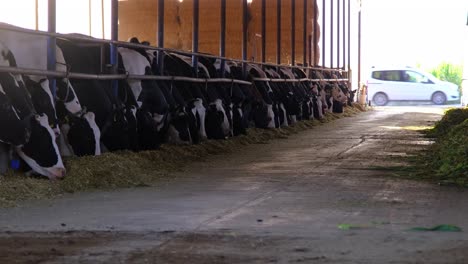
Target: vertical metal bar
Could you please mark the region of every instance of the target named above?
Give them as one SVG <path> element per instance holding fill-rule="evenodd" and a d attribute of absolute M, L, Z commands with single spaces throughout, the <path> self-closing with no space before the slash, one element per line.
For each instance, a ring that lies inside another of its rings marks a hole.
<path fill-rule="evenodd" d="M 93 35 L 92 34 L 92 15 L 91 0 L 89 0 L 88 3 L 88 9 L 89 25 L 89 36 Z"/>
<path fill-rule="evenodd" d="M 307 64 L 307 41 L 308 43 L 307 34 L 307 27 L 308 27 L 307 23 L 308 9 L 308 4 L 307 6 L 308 1 L 307 0 L 303 0 L 303 65 L 306 66 Z"/>
<path fill-rule="evenodd" d="M 247 48 L 248 20 L 248 5 L 247 0 L 243 0 L 242 2 L 243 8 L 243 25 L 242 44 L 242 60 L 247 60 Z M 246 63 L 243 63 L 243 70 L 244 78 L 246 75 Z"/>
<path fill-rule="evenodd" d="M 266 61 L 266 0 L 262 0 L 261 13 L 261 29 L 262 41 L 261 39 L 262 53 L 261 55 L 262 59 L 262 63 L 265 63 Z"/>
<path fill-rule="evenodd" d="M 39 5 L 38 1 L 40 0 L 35 0 L 35 30 L 39 30 Z"/>
<path fill-rule="evenodd" d="M 56 71 L 56 37 L 48 37 L 47 42 L 47 69 L 52 71 Z M 56 0 L 48 0 L 48 33 L 56 33 Z M 49 77 L 49 87 L 53 98 L 55 98 L 56 92 L 56 79 L 53 77 Z"/>
<path fill-rule="evenodd" d="M 348 72 L 349 72 L 351 68 L 350 63 L 351 65 L 351 59 L 350 61 L 351 56 L 351 52 L 350 54 L 351 48 L 351 43 L 350 39 L 351 33 L 351 15 L 350 17 L 351 11 L 351 6 L 350 4 L 351 0 L 348 0 L 348 35 L 348 53 L 347 51 L 348 58 L 347 63 Z"/>
<path fill-rule="evenodd" d="M 291 0 L 291 65 L 295 66 L 295 50 L 296 52 L 295 45 L 295 33 L 296 29 L 295 20 L 295 0 Z"/>
<path fill-rule="evenodd" d="M 165 4 L 165 0 L 158 0 L 158 8 L 157 12 L 158 20 L 158 47 L 164 47 L 164 32 Z M 163 52 L 159 51 L 158 54 L 158 74 L 162 75 L 164 71 L 163 64 Z"/>
<path fill-rule="evenodd" d="M 312 66 L 316 66 L 315 61 L 315 41 L 313 45 L 312 43 L 313 39 L 312 35 L 309 35 L 308 42 L 309 58 L 309 65 Z M 314 57 L 312 57 L 312 51 L 314 51 Z M 314 61 L 311 60 L 314 58 Z"/>
<path fill-rule="evenodd" d="M 337 42 L 336 40 L 337 46 L 337 68 L 340 68 L 340 33 L 340 0 L 337 0 Z"/>
<path fill-rule="evenodd" d="M 358 22 L 358 89 L 360 88 L 361 80 L 361 3 L 359 3 L 360 7 L 359 5 Z"/>
<path fill-rule="evenodd" d="M 224 58 L 226 56 L 225 52 L 225 48 L 226 44 L 225 45 L 226 37 L 226 0 L 221 0 L 220 19 L 221 17 L 220 28 L 220 56 Z M 225 60 L 221 58 L 221 77 L 225 77 Z"/>
<path fill-rule="evenodd" d="M 321 32 L 322 44 L 322 49 L 321 53 L 322 61 L 322 67 L 325 67 L 325 54 L 326 50 L 325 46 L 326 42 L 325 40 L 326 34 L 326 21 L 325 16 L 326 4 L 325 6 L 326 0 L 323 0 L 322 3 L 322 14 L 321 12 L 322 18 Z"/>
<path fill-rule="evenodd" d="M 314 11 L 313 18 L 313 35 L 312 37 L 313 43 L 311 43 L 311 48 L 312 46 L 311 54 L 312 52 L 313 56 L 311 55 L 310 61 L 311 65 L 316 66 L 318 65 L 316 65 L 317 59 L 316 61 L 317 55 L 316 49 L 317 41 L 317 26 L 318 22 L 317 20 L 318 10 L 318 6 L 317 1 L 314 0 L 313 3 L 313 13 Z M 312 60 L 312 56 L 313 58 L 313 63 Z"/>
<path fill-rule="evenodd" d="M 193 0 L 193 21 L 192 26 L 193 24 L 192 39 L 192 51 L 196 53 L 198 52 L 199 44 L 199 0 Z M 195 72 L 197 78 L 198 76 L 198 58 L 195 54 L 192 57 L 192 62 Z"/>
<path fill-rule="evenodd" d="M 102 39 L 106 38 L 105 37 L 105 11 L 104 0 L 101 0 L 101 25 L 102 35 Z"/>
<path fill-rule="evenodd" d="M 158 0 L 158 7 L 157 11 L 158 21 L 158 47 L 164 47 L 164 22 L 165 0 Z"/>
<path fill-rule="evenodd" d="M 343 30 L 343 43 L 342 47 L 343 55 L 343 65 L 342 69 L 345 70 L 346 66 L 346 6 L 345 4 L 346 0 L 342 0 L 343 12 L 343 26 L 342 24 Z"/>
<path fill-rule="evenodd" d="M 277 0 L 277 55 L 276 62 L 277 64 L 281 64 L 281 0 Z"/>
<path fill-rule="evenodd" d="M 333 68 L 334 64 L 333 65 L 334 51 L 334 36 L 333 38 L 334 30 L 334 8 L 334 0 L 330 0 L 330 68 Z"/>
<path fill-rule="evenodd" d="M 112 0 L 111 3 L 111 40 L 116 41 L 118 40 L 118 0 Z M 111 44 L 110 49 L 110 62 L 112 66 L 112 73 L 117 73 L 118 61 L 118 52 L 117 48 L 118 47 L 113 44 Z M 116 80 L 112 80 L 111 85 L 113 92 L 116 97 L 118 96 L 118 81 Z"/>

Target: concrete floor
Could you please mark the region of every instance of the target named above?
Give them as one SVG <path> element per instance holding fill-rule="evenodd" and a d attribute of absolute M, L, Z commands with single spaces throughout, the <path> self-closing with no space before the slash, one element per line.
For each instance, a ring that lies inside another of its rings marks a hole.
<path fill-rule="evenodd" d="M 409 231 L 411 227 L 454 224 L 468 231 L 468 192 L 464 189 L 440 186 L 436 184 L 400 179 L 391 170 L 374 168 L 404 165 L 399 157 L 410 155 L 430 143 L 414 129 L 432 124 L 441 117 L 443 107 L 421 106 L 380 107 L 354 117 L 341 119 L 268 144 L 251 145 L 238 152 L 210 158 L 208 162 L 190 164 L 167 185 L 156 188 L 140 188 L 115 191 L 71 194 L 53 200 L 28 202 L 14 208 L 0 209 L 0 263 L 37 263 L 179 263 L 456 263 L 468 263 L 468 236 L 466 232 L 421 232 Z M 338 227 L 343 224 L 350 224 L 354 228 L 345 231 Z"/>

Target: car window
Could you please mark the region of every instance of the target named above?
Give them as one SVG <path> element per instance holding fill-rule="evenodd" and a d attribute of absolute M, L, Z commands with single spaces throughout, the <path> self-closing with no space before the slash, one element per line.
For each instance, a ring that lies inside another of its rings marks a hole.
<path fill-rule="evenodd" d="M 423 83 L 428 82 L 428 78 L 425 76 L 417 72 L 411 71 L 405 71 L 403 74 L 403 80 L 406 82 Z"/>
<path fill-rule="evenodd" d="M 372 74 L 372 78 L 380 80 L 391 81 L 401 81 L 401 71 L 393 70 L 389 70 L 391 71 L 374 71 Z"/>

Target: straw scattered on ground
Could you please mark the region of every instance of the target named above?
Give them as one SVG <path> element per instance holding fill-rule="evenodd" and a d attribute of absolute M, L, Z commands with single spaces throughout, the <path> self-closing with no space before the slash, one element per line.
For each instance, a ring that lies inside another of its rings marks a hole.
<path fill-rule="evenodd" d="M 205 160 L 208 156 L 238 151 L 247 145 L 254 144 L 266 144 L 273 140 L 285 138 L 297 133 L 334 120 L 339 118 L 352 116 L 367 110 L 356 103 L 351 107 L 345 107 L 343 114 L 328 113 L 322 120 L 311 120 L 298 122 L 291 126 L 278 129 L 265 129 L 249 128 L 247 134 L 224 140 L 209 140 L 197 145 L 178 146 L 174 145 L 163 145 L 159 150 L 136 152 L 124 151 L 105 153 L 99 156 L 93 156 L 65 159 L 65 164 L 67 171 L 67 175 L 65 179 L 57 181 L 50 181 L 45 178 L 28 177 L 21 173 L 9 170 L 4 176 L 0 176 L 0 207 L 15 206 L 19 201 L 43 199 L 54 197 L 67 193 L 98 190 L 110 190 L 120 188 L 157 186 L 161 184 L 169 183 L 173 178 L 170 174 L 181 169 L 190 162 Z"/>

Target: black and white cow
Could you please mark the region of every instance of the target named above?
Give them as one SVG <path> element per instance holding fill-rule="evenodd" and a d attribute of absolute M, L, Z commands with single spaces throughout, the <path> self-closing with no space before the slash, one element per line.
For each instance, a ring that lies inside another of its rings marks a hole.
<path fill-rule="evenodd" d="M 230 115 L 229 119 L 231 123 L 231 133 L 235 136 L 242 134 L 246 134 L 246 130 L 248 127 L 248 114 L 250 113 L 251 103 L 248 92 L 247 94 L 245 90 L 250 90 L 250 87 L 243 84 L 241 85 L 232 81 L 231 83 L 219 83 L 219 89 L 225 103 L 225 109 Z M 209 65 L 210 76 L 217 78 L 225 78 L 234 79 L 236 78 L 234 72 L 236 68 L 232 68 L 228 63 L 224 62 L 224 73 L 221 72 L 221 59 L 207 61 L 202 59 L 202 63 L 205 65 Z"/>
<path fill-rule="evenodd" d="M 129 79 L 124 82 L 120 82 L 120 85 L 127 85 L 131 92 L 132 100 L 137 108 L 137 124 L 139 147 L 144 150 L 157 148 L 163 142 L 166 123 L 169 111 L 169 105 L 159 84 L 154 80 L 133 80 Z M 119 55 L 119 61 L 120 67 L 123 67 L 127 73 L 137 75 L 153 75 L 151 65 L 148 57 L 143 56 L 142 53 L 132 49 L 122 47 L 118 49 Z"/>
<path fill-rule="evenodd" d="M 38 113 L 34 107 L 31 96 L 27 90 L 25 84 L 21 75 L 8 73 L 1 73 L 0 76 L 1 89 L 0 93 L 2 96 L 5 104 L 3 110 L 14 109 L 13 115 L 4 115 L 13 127 L 7 127 L 8 133 L 17 133 L 14 138 L 10 138 L 9 141 L 5 141 L 5 137 L 2 141 L 12 144 L 17 153 L 27 164 L 31 169 L 35 172 L 53 179 L 64 177 L 66 171 L 64 166 L 55 140 L 56 136 L 49 123 L 49 120 L 46 114 Z M 5 44 L 0 44 L 0 65 L 4 66 L 17 67 L 15 57 Z M 21 123 L 15 125 L 16 122 L 11 123 L 15 119 Z"/>
<path fill-rule="evenodd" d="M 275 119 L 276 117 L 273 108 L 274 101 L 273 100 L 273 91 L 270 86 L 268 81 L 256 81 L 252 79 L 257 78 L 266 78 L 268 77 L 264 71 L 258 66 L 253 64 L 248 64 L 247 68 L 248 74 L 248 78 L 253 81 L 253 92 L 259 94 L 256 96 L 257 100 L 253 107 L 253 112 L 252 116 L 256 127 L 261 128 L 276 128 Z"/>
<path fill-rule="evenodd" d="M 70 83 L 73 85 L 75 92 L 81 103 L 87 110 L 94 113 L 94 119 L 98 129 L 100 130 L 100 140 L 95 136 L 95 142 L 100 142 L 101 151 L 111 151 L 127 149 L 138 150 L 137 136 L 136 107 L 133 102 L 126 105 L 127 101 L 120 100 L 119 96 L 125 99 L 130 99 L 131 92 L 125 90 L 125 87 L 120 86 L 118 91 L 113 90 L 111 81 L 104 80 L 70 79 Z M 57 44 L 63 52 L 64 58 L 71 67 L 72 72 L 91 74 L 100 74 L 106 72 L 101 61 L 101 50 L 105 54 L 109 54 L 109 48 L 107 44 L 103 46 L 89 43 L 84 41 L 70 41 L 61 39 L 57 39 Z M 87 142 L 94 143 L 90 137 Z"/>
<path fill-rule="evenodd" d="M 71 130 L 84 128 L 85 129 L 73 132 L 87 138 L 91 138 L 95 140 L 99 138 L 99 132 L 95 123 L 91 115 L 84 116 L 85 112 L 82 108 L 77 96 L 70 82 L 67 78 L 59 78 L 56 80 L 57 88 L 54 98 L 49 86 L 49 81 L 45 76 L 35 75 L 24 76 L 24 82 L 28 89 L 37 112 L 47 114 L 50 125 L 54 130 L 55 134 L 59 137 L 59 142 L 66 142 L 70 141 L 64 133 L 60 133 L 60 129 Z M 47 37 L 11 31 L 1 30 L 0 35 L 5 44 L 10 47 L 15 59 L 15 65 L 22 68 L 47 69 Z M 91 145 L 82 145 L 83 141 L 71 142 L 66 152 L 67 146 L 60 144 L 60 149 L 64 150 L 62 155 L 67 155 L 74 152 L 89 155 L 96 155 L 100 154 L 100 149 L 96 148 L 96 144 Z M 66 72 L 68 68 L 61 49 L 56 46 L 56 59 L 57 63 L 56 68 L 59 71 Z M 70 119 L 73 119 L 79 122 L 85 122 L 85 126 L 69 126 L 66 121 Z M 63 125 L 68 126 L 68 129 L 63 127 Z M 7 25 L 13 29 L 17 28 Z M 76 119 L 81 117 L 81 121 Z M 72 144 L 75 149 L 73 152 Z M 90 151 L 83 151 L 87 149 Z"/>
<path fill-rule="evenodd" d="M 198 83 L 183 81 L 175 81 L 171 83 L 171 89 L 177 89 L 179 94 L 181 95 L 187 107 L 184 110 L 179 112 L 179 118 L 187 121 L 189 136 L 189 141 L 183 141 L 179 134 L 184 133 L 180 128 L 176 130 L 171 128 L 170 136 L 182 141 L 174 143 L 197 143 L 207 138 L 205 117 L 206 111 L 205 104 L 206 100 L 201 90 L 201 85 Z M 175 76 L 196 77 L 197 74 L 194 71 L 188 57 L 172 53 L 166 53 L 163 60 L 164 66 L 164 75 Z"/>

